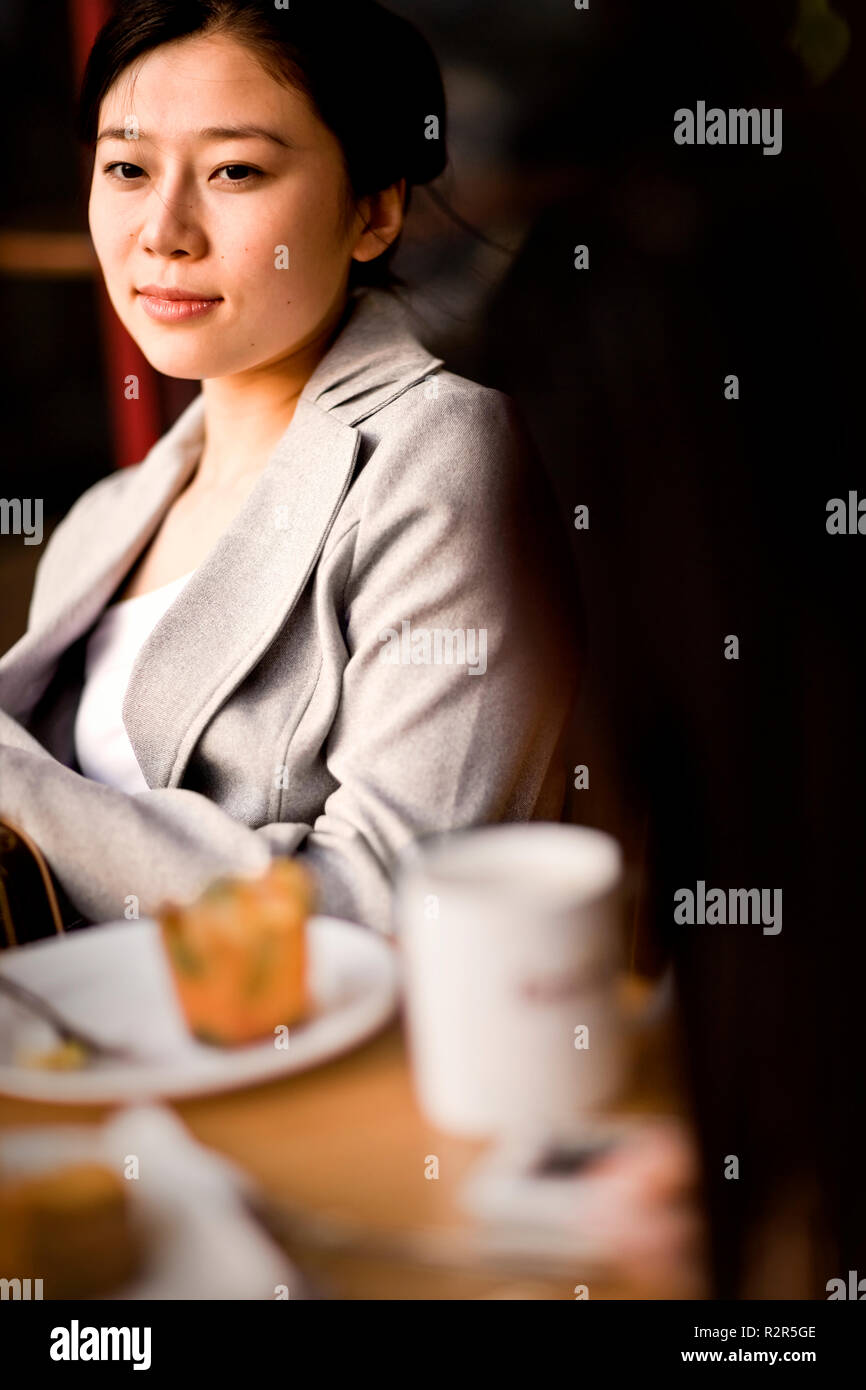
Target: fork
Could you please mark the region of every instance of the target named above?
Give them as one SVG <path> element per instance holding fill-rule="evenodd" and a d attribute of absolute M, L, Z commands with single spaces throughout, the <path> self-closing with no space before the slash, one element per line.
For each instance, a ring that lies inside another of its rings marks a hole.
<path fill-rule="evenodd" d="M 62 1041 L 76 1043 L 92 1056 L 122 1060 L 132 1060 L 135 1054 L 129 1048 L 100 1041 L 82 1029 L 72 1025 L 49 1003 L 21 984 L 0 971 L 0 992 L 9 996 L 49 1023 L 55 1030 Z"/>

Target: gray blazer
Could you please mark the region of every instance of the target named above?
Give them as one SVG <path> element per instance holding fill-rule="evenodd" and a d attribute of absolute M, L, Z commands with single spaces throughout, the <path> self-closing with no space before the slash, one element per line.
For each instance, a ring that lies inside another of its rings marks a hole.
<path fill-rule="evenodd" d="M 571 637 L 552 617 L 558 594 L 544 564 L 551 547 L 523 440 L 509 398 L 451 373 L 416 340 L 405 307 L 386 291 L 355 292 L 346 324 L 299 397 L 296 413 L 241 510 L 149 635 L 136 660 L 123 704 L 123 722 L 150 790 L 130 795 L 81 775 L 72 740 L 87 636 L 196 466 L 203 437 L 203 397 L 198 395 L 139 465 L 105 476 L 82 495 L 51 535 L 38 566 L 25 635 L 0 659 L 0 812 L 35 838 L 73 905 L 91 922 L 154 912 L 163 899 L 189 900 L 218 874 L 261 872 L 274 854 L 302 856 L 319 880 L 321 910 L 389 932 L 392 870 L 399 850 L 420 834 L 490 822 L 560 817 L 565 764 L 555 751 L 575 689 Z"/>

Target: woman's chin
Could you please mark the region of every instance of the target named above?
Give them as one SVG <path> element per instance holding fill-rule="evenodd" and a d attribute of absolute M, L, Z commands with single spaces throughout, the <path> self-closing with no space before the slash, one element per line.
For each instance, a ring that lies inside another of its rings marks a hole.
<path fill-rule="evenodd" d="M 179 379 L 196 380 L 225 374 L 225 364 L 214 354 L 188 348 L 184 350 L 162 344 L 145 343 L 138 339 L 137 344 L 146 360 L 153 369 L 163 375 Z"/>

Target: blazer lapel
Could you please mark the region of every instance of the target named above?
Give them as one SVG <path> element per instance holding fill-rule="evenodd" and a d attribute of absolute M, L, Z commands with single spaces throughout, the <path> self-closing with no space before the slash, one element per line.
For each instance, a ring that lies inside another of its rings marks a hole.
<path fill-rule="evenodd" d="M 151 788 L 178 786 L 191 753 L 207 722 L 262 656 L 293 609 L 320 552 L 350 482 L 360 439 L 359 432 L 329 416 L 308 401 L 300 400 L 291 423 L 240 512 L 148 636 L 133 667 L 123 704 L 123 720 L 142 772 Z"/>

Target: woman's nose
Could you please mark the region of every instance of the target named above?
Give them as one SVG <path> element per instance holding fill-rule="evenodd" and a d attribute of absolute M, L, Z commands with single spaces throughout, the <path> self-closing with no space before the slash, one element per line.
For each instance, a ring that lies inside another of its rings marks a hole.
<path fill-rule="evenodd" d="M 170 191 L 154 187 L 149 194 L 147 207 L 140 233 L 140 240 L 145 248 L 163 256 L 175 255 L 181 252 L 188 254 L 200 254 L 206 240 L 197 212 L 194 199 L 178 187 Z"/>

